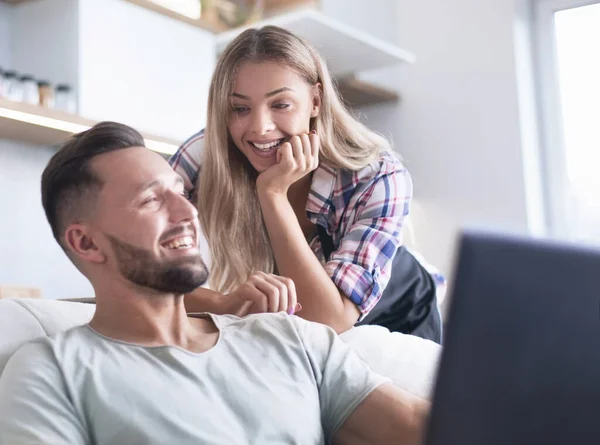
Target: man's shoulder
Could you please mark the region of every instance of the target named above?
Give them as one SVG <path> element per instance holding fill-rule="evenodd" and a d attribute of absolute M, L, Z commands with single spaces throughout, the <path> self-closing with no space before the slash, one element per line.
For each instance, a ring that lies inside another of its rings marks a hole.
<path fill-rule="evenodd" d="M 78 326 L 65 331 L 59 332 L 51 336 L 46 336 L 37 338 L 30 341 L 21 346 L 12 356 L 19 355 L 21 359 L 28 359 L 28 357 L 49 359 L 55 357 L 57 350 L 62 350 L 66 347 L 79 347 L 85 336 L 86 326 Z"/>
<path fill-rule="evenodd" d="M 5 369 L 17 369 L 19 373 L 29 373 L 33 374 L 44 371 L 50 368 L 60 368 L 59 358 L 62 354 L 58 351 L 64 351 L 64 346 L 68 344 L 72 347 L 77 342 L 73 340 L 80 335 L 80 326 L 72 329 L 49 336 L 39 337 L 28 342 L 19 347 L 12 355 L 8 361 Z"/>
<path fill-rule="evenodd" d="M 249 315 L 241 318 L 233 315 L 213 315 L 213 319 L 219 328 L 227 332 L 235 332 L 265 338 L 270 337 L 279 342 L 296 342 L 304 348 L 307 346 L 307 339 L 311 344 L 316 337 L 323 339 L 335 334 L 331 328 L 322 324 L 305 320 L 295 315 L 290 315 L 284 312 L 276 313 L 265 313 Z"/>
<path fill-rule="evenodd" d="M 279 329 L 294 329 L 297 323 L 294 319 L 298 317 L 291 316 L 282 311 L 275 313 L 267 313 L 253 314 L 242 317 L 227 314 L 225 315 L 211 315 L 217 327 L 225 329 L 246 330 L 260 329 L 264 330 Z"/>

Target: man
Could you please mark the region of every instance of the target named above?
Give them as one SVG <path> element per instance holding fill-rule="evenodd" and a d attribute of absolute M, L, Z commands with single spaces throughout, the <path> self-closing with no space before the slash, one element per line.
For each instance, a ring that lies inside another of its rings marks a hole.
<path fill-rule="evenodd" d="M 42 176 L 42 202 L 55 237 L 78 269 L 89 279 L 95 290 L 97 309 L 90 324 L 24 346 L 12 356 L 0 380 L 0 444 L 179 444 L 319 444 L 326 443 L 418 444 L 427 410 L 426 402 L 408 395 L 375 374 L 327 327 L 305 321 L 284 312 L 253 315 L 243 318 L 205 314 L 187 317 L 182 296 L 206 282 L 207 272 L 199 253 L 197 212 L 184 195 L 182 180 L 159 155 L 145 148 L 142 137 L 134 129 L 115 123 L 102 123 L 70 139 L 50 161 Z"/>

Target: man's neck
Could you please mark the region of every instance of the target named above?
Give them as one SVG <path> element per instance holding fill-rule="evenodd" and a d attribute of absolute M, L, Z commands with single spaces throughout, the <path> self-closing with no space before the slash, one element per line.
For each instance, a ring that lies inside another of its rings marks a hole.
<path fill-rule="evenodd" d="M 94 330 L 107 337 L 118 340 L 145 346 L 176 346 L 194 352 L 203 352 L 214 346 L 218 337 L 218 330 L 211 319 L 189 319 L 185 309 L 183 295 L 167 294 L 162 295 L 121 289 L 96 289 L 96 311 L 90 325 Z"/>

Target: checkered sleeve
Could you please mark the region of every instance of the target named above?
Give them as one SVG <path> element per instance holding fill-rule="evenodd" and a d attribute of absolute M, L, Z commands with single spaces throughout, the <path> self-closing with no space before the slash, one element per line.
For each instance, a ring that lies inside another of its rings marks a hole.
<path fill-rule="evenodd" d="M 389 280 L 393 259 L 402 242 L 402 229 L 404 221 L 408 214 L 412 195 L 412 180 L 407 170 L 397 162 L 392 168 L 382 169 L 374 177 L 355 179 L 365 183 L 347 204 L 346 209 L 353 209 L 343 217 L 349 220 L 344 224 L 338 248 L 324 267 L 338 288 L 359 307 L 361 313 L 360 322 L 378 302 Z"/>
<path fill-rule="evenodd" d="M 198 179 L 204 145 L 204 129 L 189 138 L 180 146 L 175 154 L 169 159 L 169 163 L 174 170 L 184 179 L 184 188 L 190 195 L 195 186 Z"/>

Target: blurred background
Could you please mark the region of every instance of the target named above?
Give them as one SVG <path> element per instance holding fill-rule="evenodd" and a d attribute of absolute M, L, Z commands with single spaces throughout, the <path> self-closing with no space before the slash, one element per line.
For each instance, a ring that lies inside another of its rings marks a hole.
<path fill-rule="evenodd" d="M 219 52 L 243 27 L 275 22 L 311 40 L 323 53 L 346 101 L 363 122 L 390 139 L 414 177 L 415 196 L 407 242 L 450 277 L 457 234 L 464 227 L 474 227 L 596 244 L 600 239 L 600 21 L 600 0 L 341 0 L 299 1 L 272 0 L 240 1 L 220 0 L 0 0 L 0 297 L 78 298 L 92 296 L 92 289 L 53 240 L 40 203 L 40 174 L 59 143 L 103 119 L 124 122 L 143 132 L 148 146 L 168 156 L 181 142 L 204 126 L 209 81 Z"/>

